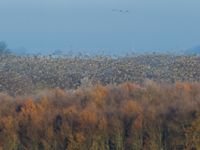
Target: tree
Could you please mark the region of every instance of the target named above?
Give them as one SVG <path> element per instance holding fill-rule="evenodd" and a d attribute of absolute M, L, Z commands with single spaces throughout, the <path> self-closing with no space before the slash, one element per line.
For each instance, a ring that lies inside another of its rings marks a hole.
<path fill-rule="evenodd" d="M 8 50 L 7 45 L 4 41 L 0 41 L 0 54 L 5 54 L 9 53 L 9 48 Z"/>

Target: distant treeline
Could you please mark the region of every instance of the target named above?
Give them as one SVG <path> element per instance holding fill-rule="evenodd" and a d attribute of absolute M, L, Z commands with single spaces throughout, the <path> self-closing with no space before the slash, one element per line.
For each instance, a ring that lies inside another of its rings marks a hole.
<path fill-rule="evenodd" d="M 4 94 L 0 94 L 0 149 L 5 150 L 200 150 L 200 83 L 177 83 L 173 85 L 157 84 L 149 80 L 142 86 L 131 83 L 124 83 L 117 86 L 106 86 L 98 85 L 85 88 L 80 88 L 76 90 L 70 90 L 66 91 L 59 89 L 50 90 L 33 96 L 25 97 L 11 97 Z"/>

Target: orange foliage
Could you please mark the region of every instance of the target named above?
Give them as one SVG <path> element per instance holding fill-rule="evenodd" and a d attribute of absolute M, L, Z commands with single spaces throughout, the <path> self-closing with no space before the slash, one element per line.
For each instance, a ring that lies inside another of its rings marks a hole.
<path fill-rule="evenodd" d="M 27 99 L 26 101 L 25 99 L 24 106 L 22 108 L 22 112 L 27 113 L 31 113 L 36 111 L 36 106 L 33 100 L 31 99 Z"/>
<path fill-rule="evenodd" d="M 137 130 L 142 129 L 142 116 L 140 114 L 135 120 L 133 126 L 133 128 Z"/>
<path fill-rule="evenodd" d="M 187 92 L 188 93 L 192 90 L 192 86 L 194 86 L 190 83 L 184 83 L 178 82 L 176 83 L 176 87 L 178 90 L 182 90 L 183 92 Z"/>
<path fill-rule="evenodd" d="M 122 107 L 122 112 L 125 116 L 130 117 L 134 115 L 135 116 L 136 116 L 142 113 L 142 109 L 138 102 L 131 100 L 127 100 L 129 101 L 125 101 Z"/>
<path fill-rule="evenodd" d="M 1 118 L 1 123 L 4 129 L 6 130 L 10 130 L 13 126 L 14 120 L 12 116 L 9 116 Z"/>
<path fill-rule="evenodd" d="M 76 132 L 75 139 L 76 141 L 81 144 L 82 143 L 85 141 L 85 136 L 83 132 L 78 132 L 77 134 Z"/>
<path fill-rule="evenodd" d="M 5 149 L 32 149 L 77 149 L 92 149 L 91 147 L 104 150 L 109 148 L 112 149 L 145 149 L 149 143 L 148 149 L 175 149 L 179 147 L 199 148 L 199 143 L 200 139 L 199 135 L 200 129 L 199 123 L 200 105 L 200 84 L 184 83 L 178 83 L 174 85 L 159 85 L 155 84 L 141 87 L 131 83 L 126 83 L 118 86 L 103 86 L 99 85 L 93 88 L 83 89 L 79 89 L 75 91 L 66 91 L 59 89 L 53 90 L 42 95 L 29 98 L 15 98 L 0 94 L 0 148 Z M 142 92 L 136 94 L 139 90 Z"/>
<path fill-rule="evenodd" d="M 96 112 L 94 108 L 93 107 L 95 106 L 89 106 L 84 109 L 83 110 L 80 115 L 80 117 L 83 127 L 87 127 L 92 126 L 92 127 L 96 125 L 98 120 Z"/>
<path fill-rule="evenodd" d="M 106 97 L 108 93 L 107 88 L 100 85 L 97 85 L 92 92 L 92 99 L 94 99 L 94 103 L 98 106 L 102 107 L 105 103 Z"/>
<path fill-rule="evenodd" d="M 102 116 L 99 120 L 98 124 L 98 128 L 101 130 L 106 130 L 108 125 L 106 118 Z"/>
<path fill-rule="evenodd" d="M 69 115 L 77 114 L 78 112 L 76 106 L 72 105 L 73 106 L 69 106 L 68 108 L 63 109 L 63 111 L 64 115 L 68 116 Z"/>
<path fill-rule="evenodd" d="M 134 91 L 133 90 L 140 88 L 140 86 L 132 83 L 126 82 L 128 83 L 124 83 L 120 85 L 121 88 L 130 93 Z"/>

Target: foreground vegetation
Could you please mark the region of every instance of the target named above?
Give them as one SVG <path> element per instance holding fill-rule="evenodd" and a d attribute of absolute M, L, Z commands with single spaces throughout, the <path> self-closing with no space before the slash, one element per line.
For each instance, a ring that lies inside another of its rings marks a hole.
<path fill-rule="evenodd" d="M 28 94 L 39 91 L 43 89 L 50 88 L 75 89 L 82 85 L 95 84 L 99 83 L 104 85 L 113 84 L 118 84 L 130 81 L 135 83 L 142 84 L 147 79 L 153 80 L 157 82 L 163 83 L 188 82 L 200 82 L 200 56 L 184 56 L 162 55 L 149 55 L 131 56 L 115 58 L 100 56 L 102 57 L 69 57 L 39 56 L 22 56 L 4 55 L 0 55 L 0 92 L 6 92 L 11 95 Z"/>
<path fill-rule="evenodd" d="M 74 90 L 69 90 L 65 91 L 57 88 L 53 90 L 45 91 L 37 95 L 26 97 L 12 97 L 4 94 L 0 94 L 0 149 L 7 150 L 177 150 L 200 150 L 200 83 L 177 83 L 172 85 L 162 84 L 157 84 L 151 81 L 147 81 L 143 86 L 131 83 L 126 83 L 116 86 L 112 85 L 104 86 L 100 85 L 84 87 Z"/>

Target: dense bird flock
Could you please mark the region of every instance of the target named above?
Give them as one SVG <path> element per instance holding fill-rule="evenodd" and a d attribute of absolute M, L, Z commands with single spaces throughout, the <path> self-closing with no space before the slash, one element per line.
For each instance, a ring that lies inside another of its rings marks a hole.
<path fill-rule="evenodd" d="M 152 80 L 161 83 L 174 83 L 178 81 L 183 82 L 200 82 L 200 56 L 183 56 L 161 55 L 149 55 L 131 56 L 115 58 L 102 56 L 100 57 L 64 57 L 42 56 L 22 56 L 4 55 L 0 55 L 0 92 L 6 92 L 11 95 L 28 94 L 36 92 L 42 89 L 56 88 L 58 87 L 62 89 L 75 89 L 83 85 L 83 86 L 91 84 L 101 84 L 106 85 L 111 84 L 115 85 L 126 82 L 132 82 L 140 84 L 143 84 L 145 80 Z"/>
<path fill-rule="evenodd" d="M 116 58 L 103 56 L 91 57 L 67 57 L 45 56 L 16 56 L 10 55 L 0 55 L 0 150 L 200 150 L 200 56 L 148 55 L 132 56 L 120 57 Z"/>

